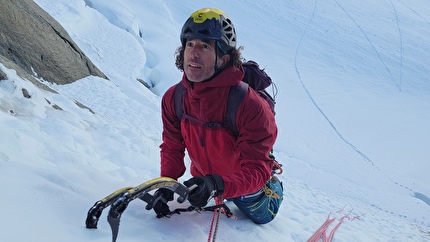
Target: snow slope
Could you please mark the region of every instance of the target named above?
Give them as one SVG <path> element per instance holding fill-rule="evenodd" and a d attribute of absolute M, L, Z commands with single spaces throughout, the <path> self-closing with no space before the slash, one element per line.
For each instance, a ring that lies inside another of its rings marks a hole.
<path fill-rule="evenodd" d="M 0 241 L 109 241 L 111 234 L 104 211 L 97 230 L 86 230 L 84 223 L 87 212 L 94 202 L 120 187 L 140 184 L 159 175 L 159 146 L 161 139 L 160 99 L 163 93 L 181 78 L 181 73 L 174 67 L 174 53 L 179 44 L 179 30 L 190 14 L 201 7 L 218 7 L 230 16 L 237 30 L 239 45 L 244 46 L 243 57 L 257 61 L 271 75 L 279 90 L 277 97 L 277 120 L 280 132 L 275 148 L 275 156 L 284 166 L 284 173 L 280 176 L 284 183 L 284 203 L 276 219 L 267 225 L 257 226 L 247 220 L 231 205 L 239 220 L 221 219 L 217 241 L 306 241 L 325 220 L 328 214 L 339 219 L 345 214 L 349 215 L 336 232 L 334 241 L 430 241 L 430 179 L 428 175 L 430 156 L 430 68 L 427 63 L 430 59 L 430 3 L 424 0 L 352 1 L 342 0 L 316 1 L 218 1 L 192 2 L 149 0 L 143 1 L 121 0 L 34 0 L 60 22 L 90 59 L 109 77 L 109 81 L 90 76 L 69 85 L 59 86 L 48 83 L 58 94 L 40 90 L 0 63 L 0 68 L 9 78 L 0 82 L 0 172 L 1 206 Z M 153 212 L 145 210 L 142 202 L 136 201 L 130 204 L 122 217 L 118 241 L 203 241 L 207 239 L 212 213 L 192 213 L 173 216 L 169 219 L 156 219 Z M 22 97 L 22 89 L 28 90 L 31 98 Z M 144 81 L 152 87 L 149 91 L 139 80 Z M 170 207 L 182 207 L 187 205 L 173 203 Z M 79 108 L 75 102 L 83 104 L 88 108 Z"/>

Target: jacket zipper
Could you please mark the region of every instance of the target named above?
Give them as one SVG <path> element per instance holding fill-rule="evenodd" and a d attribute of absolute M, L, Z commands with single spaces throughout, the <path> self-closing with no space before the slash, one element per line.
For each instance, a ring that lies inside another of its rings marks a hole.
<path fill-rule="evenodd" d="M 211 174 L 213 173 L 212 168 L 212 163 L 209 157 L 210 157 L 208 151 L 206 144 L 206 131 L 207 131 L 205 126 L 203 125 L 201 125 L 200 128 L 201 131 L 199 137 L 201 147 L 205 150 L 204 151 L 205 154 L 208 167 L 209 174 Z M 200 102 L 200 117 L 203 117 L 203 111 L 201 108 L 202 106 Z"/>

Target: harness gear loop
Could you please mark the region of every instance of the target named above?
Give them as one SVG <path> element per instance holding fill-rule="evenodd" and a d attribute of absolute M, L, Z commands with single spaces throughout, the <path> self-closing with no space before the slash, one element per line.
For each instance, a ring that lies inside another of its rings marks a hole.
<path fill-rule="evenodd" d="M 262 188 L 266 196 L 270 197 L 271 198 L 279 199 L 280 197 L 278 193 L 277 192 L 277 188 L 276 190 L 272 190 L 267 184 Z M 278 179 L 274 176 L 273 175 L 270 179 L 271 184 L 272 183 L 275 183 L 277 180 Z"/>

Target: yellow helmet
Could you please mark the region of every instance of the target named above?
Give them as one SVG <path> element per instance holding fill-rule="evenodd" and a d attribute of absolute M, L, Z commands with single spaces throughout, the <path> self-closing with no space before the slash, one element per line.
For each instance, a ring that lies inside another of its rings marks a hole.
<path fill-rule="evenodd" d="M 203 8 L 196 11 L 190 16 L 182 27 L 181 36 L 180 36 L 182 45 L 185 46 L 186 39 L 206 39 L 215 40 L 219 48 L 225 53 L 236 47 L 236 35 L 234 27 L 231 21 L 227 15 L 219 9 L 215 8 Z"/>

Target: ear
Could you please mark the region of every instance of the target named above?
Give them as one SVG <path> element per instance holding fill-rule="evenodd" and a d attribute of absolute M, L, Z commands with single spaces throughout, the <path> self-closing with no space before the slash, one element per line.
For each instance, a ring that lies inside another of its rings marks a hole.
<path fill-rule="evenodd" d="M 226 55 L 223 55 L 220 59 L 221 62 L 220 67 L 224 68 L 230 60 L 230 55 L 228 54 L 224 54 Z"/>

